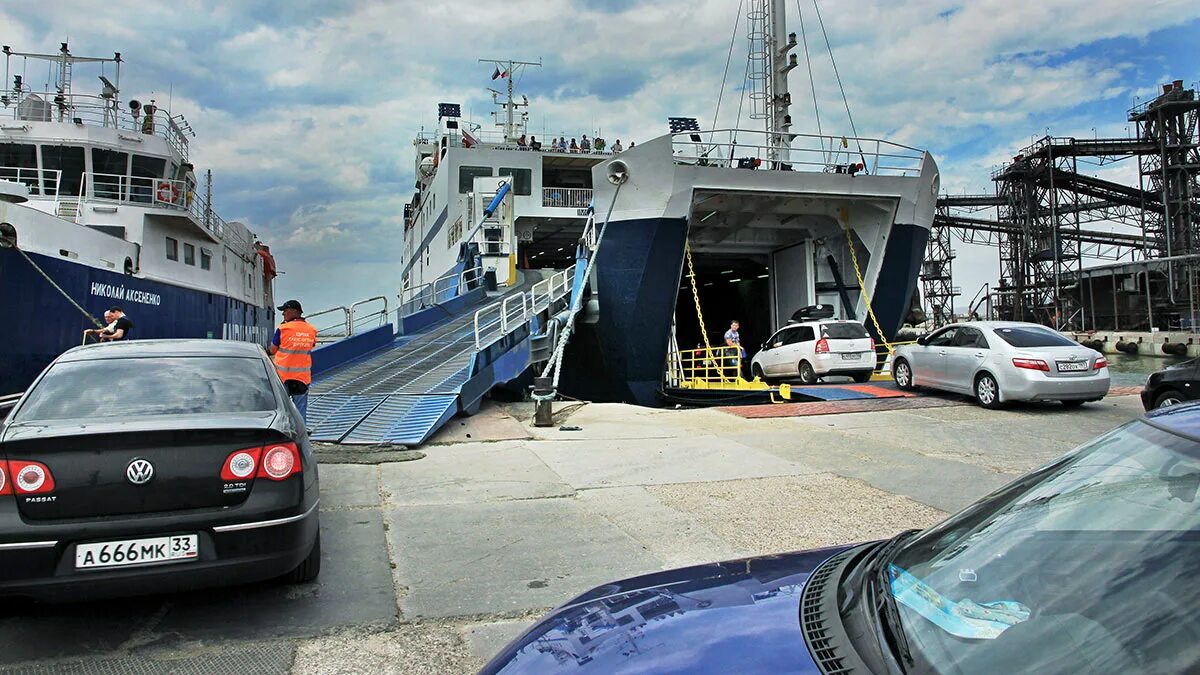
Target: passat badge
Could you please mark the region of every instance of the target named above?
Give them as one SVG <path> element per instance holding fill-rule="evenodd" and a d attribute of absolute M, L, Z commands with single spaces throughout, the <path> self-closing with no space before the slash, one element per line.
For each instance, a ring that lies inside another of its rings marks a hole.
<path fill-rule="evenodd" d="M 154 477 L 154 466 L 147 460 L 138 458 L 131 461 L 126 470 L 127 479 L 133 484 L 138 485 L 142 485 L 147 483 Z"/>

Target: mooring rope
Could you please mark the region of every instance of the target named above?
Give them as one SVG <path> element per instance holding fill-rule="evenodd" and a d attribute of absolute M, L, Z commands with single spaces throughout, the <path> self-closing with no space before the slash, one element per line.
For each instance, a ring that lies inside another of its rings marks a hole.
<path fill-rule="evenodd" d="M 42 277 L 85 317 L 98 328 L 104 328 L 105 324 L 99 321 L 80 305 L 57 283 L 25 252 L 17 244 L 14 231 L 10 237 L 0 233 L 0 247 L 10 247 L 17 251 Z"/>

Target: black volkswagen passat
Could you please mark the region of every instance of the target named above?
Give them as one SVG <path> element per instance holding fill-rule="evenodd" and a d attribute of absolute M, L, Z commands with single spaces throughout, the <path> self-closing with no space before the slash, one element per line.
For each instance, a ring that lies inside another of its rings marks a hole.
<path fill-rule="evenodd" d="M 20 595 L 36 599 L 74 599 L 180 590 L 282 578 L 298 582 L 313 580 L 320 571 L 317 468 L 302 420 L 263 350 L 254 344 L 217 340 L 152 340 L 77 347 L 57 358 L 30 387 L 0 428 L 0 596 Z"/>

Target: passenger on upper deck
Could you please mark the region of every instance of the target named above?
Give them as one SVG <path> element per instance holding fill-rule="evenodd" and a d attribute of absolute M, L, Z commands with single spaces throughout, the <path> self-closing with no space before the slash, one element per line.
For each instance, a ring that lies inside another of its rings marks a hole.
<path fill-rule="evenodd" d="M 623 148 L 620 139 L 616 139 L 612 147 L 612 151 L 615 153 L 619 153 L 623 151 Z"/>
<path fill-rule="evenodd" d="M 519 149 L 527 149 L 526 135 L 523 134 L 518 137 L 517 141 L 517 145 Z"/>
<path fill-rule="evenodd" d="M 536 136 L 530 136 L 530 149 L 534 151 L 540 151 L 542 147 L 541 142 L 537 141 Z"/>
<path fill-rule="evenodd" d="M 594 141 L 594 148 L 597 153 L 603 153 L 606 146 L 606 142 L 604 138 L 600 137 L 596 137 Z"/>
<path fill-rule="evenodd" d="M 585 154 L 590 153 L 591 149 L 591 143 L 585 133 L 580 143 L 579 148 L 581 152 Z"/>
<path fill-rule="evenodd" d="M 562 137 L 558 139 L 557 147 L 560 152 L 565 152 L 568 150 L 568 146 L 565 137 Z"/>
<path fill-rule="evenodd" d="M 570 144 L 570 153 L 579 153 L 579 146 L 578 146 L 575 138 L 572 138 Z"/>

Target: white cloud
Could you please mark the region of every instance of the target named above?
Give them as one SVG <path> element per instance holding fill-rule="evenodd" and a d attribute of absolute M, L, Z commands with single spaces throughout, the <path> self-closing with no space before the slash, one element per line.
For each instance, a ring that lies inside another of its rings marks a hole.
<path fill-rule="evenodd" d="M 459 101 L 481 122 L 488 123 L 490 66 L 476 62 L 479 57 L 543 58 L 545 68 L 528 72 L 518 88 L 533 90 L 530 125 L 539 137 L 602 132 L 608 139 L 645 140 L 663 133 L 667 115 L 694 115 L 710 126 L 738 3 L 727 0 L 648 0 L 619 13 L 582 0 L 441 3 L 424 0 L 347 3 L 205 3 L 147 4 L 139 0 L 111 0 L 100 13 L 89 0 L 59 0 L 51 5 L 9 6 L 0 11 L 0 30 L 13 48 L 51 50 L 68 34 L 77 53 L 123 52 L 127 62 L 122 74 L 126 95 L 154 93 L 187 116 L 198 133 L 192 152 L 198 167 L 214 169 L 216 205 L 248 217 L 290 272 L 279 283 L 293 292 L 352 301 L 394 287 L 402 209 L 413 189 L 411 139 L 422 125 L 433 125 L 438 101 Z M 1080 48 L 1116 36 L 1143 40 L 1150 32 L 1200 17 L 1200 4 L 1187 0 L 1132 4 L 1125 0 L 952 0 L 827 2 L 821 9 L 859 132 L 935 150 L 948 191 L 990 190 L 989 171 L 1052 124 L 1054 133 L 1086 134 L 1094 125 L 1111 130 L 1113 121 L 1087 117 L 1089 105 L 1153 94 L 1154 87 L 1140 79 L 1175 75 L 1166 61 L 1148 74 L 1127 55 Z M 811 3 L 802 0 L 825 133 L 849 133 L 849 126 Z M 744 18 L 736 33 L 735 48 L 718 124 L 731 127 L 737 118 L 746 42 Z M 964 288 L 995 279 L 996 251 L 964 252 L 960 261 Z M 799 130 L 815 131 L 806 68 L 792 71 L 793 114 Z M 789 2 L 790 28 L 799 30 L 794 4 Z"/>

